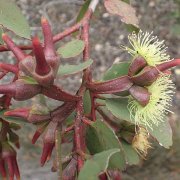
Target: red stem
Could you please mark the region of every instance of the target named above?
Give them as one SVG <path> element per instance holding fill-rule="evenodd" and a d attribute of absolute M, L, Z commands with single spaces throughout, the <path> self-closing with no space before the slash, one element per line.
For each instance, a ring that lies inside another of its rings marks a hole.
<path fill-rule="evenodd" d="M 171 68 L 176 66 L 180 66 L 180 59 L 174 59 L 176 60 L 172 60 L 161 64 L 157 65 L 158 70 L 163 71 L 164 71 Z"/>
<path fill-rule="evenodd" d="M 74 142 L 75 144 L 76 152 L 80 152 L 78 151 L 84 152 L 86 148 L 85 146 L 84 129 L 82 124 L 81 124 L 83 117 L 83 100 L 80 100 L 77 104 L 77 113 L 75 121 L 75 125 L 74 132 L 75 130 L 74 137 Z M 82 20 L 76 25 L 73 28 L 73 32 L 74 32 L 80 28 L 83 25 L 82 38 L 85 43 L 85 48 L 83 54 L 83 60 L 85 61 L 89 59 L 89 21 L 93 12 L 91 11 L 93 10 L 88 10 L 86 14 Z M 86 88 L 84 84 L 85 82 L 89 81 L 90 77 L 90 72 L 89 68 L 84 71 L 84 72 L 82 84 L 78 92 L 78 95 L 82 97 L 84 95 Z M 80 171 L 84 163 L 84 160 L 79 154 L 77 158 L 78 167 L 78 171 Z M 62 35 L 58 35 L 60 36 L 57 36 L 56 40 L 58 40 L 62 38 Z M 67 32 L 68 33 L 70 32 L 70 28 Z M 72 31 L 71 32 L 72 34 Z"/>

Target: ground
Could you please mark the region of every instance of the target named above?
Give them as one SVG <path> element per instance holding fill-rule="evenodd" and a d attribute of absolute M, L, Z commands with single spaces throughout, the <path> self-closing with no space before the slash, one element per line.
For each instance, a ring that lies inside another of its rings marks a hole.
<path fill-rule="evenodd" d="M 176 113 L 169 115 L 173 126 L 174 134 L 174 145 L 168 150 L 167 150 L 157 144 L 153 145 L 153 149 L 150 150 L 150 153 L 146 160 L 142 161 L 141 165 L 137 167 L 130 167 L 122 174 L 123 180 L 162 180 L 180 180 L 180 132 L 179 134 L 180 126 L 179 118 L 180 108 L 180 68 L 176 68 L 174 71 L 174 81 L 177 88 L 177 92 L 174 98 L 172 110 Z M 98 79 L 102 77 L 102 73 L 115 61 L 117 62 L 131 58 L 120 49 L 120 45 L 129 43 L 127 37 L 128 33 L 125 26 L 123 25 L 118 17 L 111 16 L 101 7 L 93 19 L 90 31 L 91 35 L 91 51 L 92 53 L 91 58 L 95 61 L 96 69 L 94 72 L 94 78 Z M 137 13 L 140 20 L 140 26 L 142 30 L 148 31 L 152 31 L 162 39 L 166 40 L 166 45 L 169 47 L 168 50 L 172 58 L 180 57 L 180 24 L 177 23 L 180 22 L 180 1 L 170 0 L 167 1 L 163 0 L 137 0 L 136 2 L 132 1 L 133 6 L 137 9 Z M 35 34 L 40 34 L 40 17 L 43 15 L 48 17 L 53 27 L 53 32 L 57 32 L 61 31 L 72 24 L 76 13 L 79 7 L 78 4 L 83 1 L 77 0 L 58 0 L 54 1 L 42 0 L 15 0 L 29 21 L 32 28 L 32 32 Z M 34 146 L 30 144 L 30 139 L 32 136 L 34 129 L 26 125 L 25 129 L 20 132 L 22 142 L 23 140 L 21 151 L 18 152 L 19 162 L 22 176 L 22 180 L 43 180 L 56 179 L 56 173 L 50 173 L 51 166 L 51 162 L 50 162 L 42 168 L 39 165 L 39 161 L 41 141 L 38 141 L 37 145 Z M 78 76 L 74 76 L 74 77 L 62 82 L 69 90 L 73 89 L 76 82 L 77 82 Z"/>

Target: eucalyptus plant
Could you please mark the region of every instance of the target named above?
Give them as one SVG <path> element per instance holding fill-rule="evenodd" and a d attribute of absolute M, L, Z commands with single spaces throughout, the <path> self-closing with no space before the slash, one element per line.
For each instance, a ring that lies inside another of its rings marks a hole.
<path fill-rule="evenodd" d="M 151 32 L 140 30 L 138 19 L 136 16 L 135 10 L 127 1 L 119 0 L 104 0 L 101 4 L 99 0 L 87 0 L 83 3 L 76 21 L 74 25 L 65 29 L 64 31 L 54 35 L 51 27 L 46 17 L 41 17 L 41 23 L 43 38 L 41 39 L 37 36 L 31 36 L 30 27 L 18 7 L 9 0 L 0 0 L 0 23 L 3 30 L 0 48 L 0 52 L 11 51 L 16 60 L 14 64 L 10 64 L 7 62 L 0 63 L 1 72 L 0 77 L 2 79 L 12 73 L 13 77 L 8 83 L 0 83 L 0 122 L 0 173 L 3 179 L 20 179 L 20 174 L 18 166 L 16 149 L 20 148 L 20 142 L 17 130 L 23 127 L 23 123 L 28 123 L 37 128 L 32 139 L 32 145 L 41 137 L 43 141 L 42 154 L 40 160 L 41 167 L 55 155 L 55 159 L 53 164 L 52 171 L 58 171 L 58 179 L 69 180 L 82 180 L 86 179 L 93 180 L 99 179 L 104 180 L 109 179 L 120 180 L 122 171 L 129 165 L 134 165 L 139 163 L 141 159 L 145 159 L 149 150 L 152 146 L 150 139 L 158 141 L 160 145 L 169 148 L 172 144 L 172 132 L 167 116 L 171 112 L 170 108 L 175 90 L 175 86 L 172 81 L 170 68 L 180 65 L 180 59 L 171 59 L 167 51 L 164 41 L 160 40 Z M 128 37 L 129 43 L 119 47 L 131 55 L 131 58 L 119 63 L 113 64 L 103 75 L 103 79 L 97 80 L 92 79 L 92 61 L 90 51 L 90 32 L 89 34 L 90 23 L 97 6 L 104 6 L 110 14 L 118 15 L 122 21 L 134 30 Z M 82 73 L 81 85 L 75 94 L 68 93 L 64 88 L 55 81 L 60 77 L 65 78 L 77 73 Z M 27 107 L 12 109 L 13 99 L 20 103 L 39 96 L 40 94 L 42 98 L 57 100 L 59 104 L 55 109 L 48 108 L 48 102 L 43 104 L 40 102 L 31 106 Z M 79 56 L 82 53 L 82 60 L 79 64 L 73 65 L 68 64 L 62 65 L 61 60 Z M 29 44 L 16 44 L 13 39 L 9 34 L 8 30 L 12 31 L 15 36 L 19 36 L 29 42 Z M 66 156 L 62 156 L 63 152 L 61 146 L 66 143 L 72 145 L 72 149 Z M 57 48 L 56 43 L 61 41 L 69 35 L 73 40 Z M 55 151 L 54 155 L 51 154 Z"/>

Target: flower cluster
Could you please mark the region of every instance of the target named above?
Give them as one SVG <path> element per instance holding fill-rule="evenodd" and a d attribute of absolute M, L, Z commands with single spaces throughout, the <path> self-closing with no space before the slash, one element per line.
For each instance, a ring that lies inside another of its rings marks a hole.
<path fill-rule="evenodd" d="M 131 119 L 133 119 L 137 125 L 142 125 L 146 127 L 147 126 L 151 128 L 153 124 L 158 125 L 158 123 L 164 121 L 164 117 L 167 112 L 169 112 L 169 107 L 171 104 L 174 89 L 174 85 L 169 75 L 165 72 L 159 72 L 155 79 L 153 78 L 150 84 L 145 85 L 140 83 L 139 86 L 146 88 L 149 93 L 149 98 L 147 104 L 143 105 L 142 103 L 138 102 L 136 98 L 130 97 L 128 107 L 131 114 Z M 133 57 L 134 62 L 138 56 L 142 57 L 146 64 L 140 71 L 133 75 L 137 77 L 139 74 L 143 73 L 143 70 L 147 68 L 155 67 L 159 64 L 170 61 L 169 55 L 167 55 L 165 46 L 164 41 L 160 41 L 157 37 L 152 35 L 152 33 L 147 33 L 149 32 L 143 33 L 141 30 L 137 35 L 133 33 L 129 37 L 130 44 L 132 45 L 133 49 L 126 47 L 125 48 Z M 134 64 L 138 66 L 138 64 Z"/>

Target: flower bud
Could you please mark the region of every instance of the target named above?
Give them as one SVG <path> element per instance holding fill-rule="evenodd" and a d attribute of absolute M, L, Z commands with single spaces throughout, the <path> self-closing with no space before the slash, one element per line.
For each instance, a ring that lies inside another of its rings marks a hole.
<path fill-rule="evenodd" d="M 10 84 L 8 84 L 0 85 L 0 94 L 4 94 L 12 96 L 15 100 L 21 101 L 29 99 L 38 94 L 41 92 L 41 86 L 34 84 L 36 85 L 30 84 L 26 84 L 22 81 L 24 80 L 18 80 Z"/>
<path fill-rule="evenodd" d="M 148 86 L 152 84 L 158 77 L 160 72 L 156 69 L 158 68 L 147 66 L 140 72 L 140 73 L 134 76 L 133 76 L 130 78 L 133 83 L 140 86 Z"/>
<path fill-rule="evenodd" d="M 150 94 L 151 95 L 146 88 L 134 85 L 129 89 L 129 91 L 130 93 L 133 98 L 139 102 L 142 106 L 146 106 L 149 102 L 150 98 Z"/>
<path fill-rule="evenodd" d="M 32 140 L 32 144 L 35 144 L 38 139 L 41 135 L 42 133 L 43 135 L 43 132 L 47 129 L 45 128 L 49 125 L 48 124 L 47 122 L 43 122 L 37 125 L 37 129 L 33 136 Z"/>
<path fill-rule="evenodd" d="M 25 83 L 21 80 L 17 80 L 14 84 L 15 84 L 15 89 L 16 87 L 15 92 L 14 99 L 20 101 L 26 100 L 31 98 L 40 93 L 41 91 L 41 86 L 34 84 L 23 84 Z"/>
<path fill-rule="evenodd" d="M 13 180 L 14 179 L 14 175 L 16 176 L 17 180 L 21 179 L 20 178 L 20 175 L 19 170 L 16 159 L 16 153 L 12 146 L 10 146 L 7 142 L 3 142 L 2 145 L 2 157 L 7 164 L 8 169 L 9 179 Z"/>
<path fill-rule="evenodd" d="M 43 86 L 47 86 L 51 84 L 53 84 L 54 80 L 54 74 L 51 68 L 50 70 L 47 74 L 41 75 L 41 73 L 43 72 L 39 71 L 40 67 L 37 69 L 36 70 L 37 65 L 38 64 L 39 64 L 39 60 L 38 63 L 36 63 L 35 59 L 33 57 L 29 56 L 24 59 L 24 60 L 19 63 L 19 69 L 26 75 L 34 78 L 39 84 Z M 38 65 L 38 66 L 42 66 L 40 65 Z"/>
<path fill-rule="evenodd" d="M 46 160 L 50 158 L 52 153 L 52 151 L 55 145 L 55 132 L 57 127 L 57 123 L 55 123 L 51 121 L 48 126 L 43 139 L 43 151 L 41 157 L 41 166 L 43 166 L 45 164 Z"/>
<path fill-rule="evenodd" d="M 90 89 L 92 91 L 99 94 L 109 94 L 113 93 L 122 92 L 128 90 L 133 84 L 130 80 L 128 76 L 123 76 L 121 77 L 107 81 L 103 82 L 91 82 L 86 84 L 86 87 Z"/>
<path fill-rule="evenodd" d="M 44 38 L 44 49 L 45 57 L 49 65 L 53 68 L 55 76 L 57 73 L 57 71 L 59 67 L 60 61 L 60 60 L 57 54 L 56 53 L 55 47 L 53 41 L 53 36 L 50 25 L 46 18 L 43 17 L 41 20 L 41 24 L 43 32 Z"/>
<path fill-rule="evenodd" d="M 142 57 L 138 57 L 134 59 L 130 65 L 128 73 L 129 76 L 134 76 L 135 75 L 147 65 L 147 64 L 146 60 Z"/>
<path fill-rule="evenodd" d="M 24 119 L 31 123 L 39 123 L 45 121 L 49 121 L 51 117 L 50 118 L 50 114 L 33 114 L 33 112 L 31 112 L 31 108 L 21 108 L 17 109 L 11 110 L 5 112 L 4 115 L 6 116 L 19 117 Z"/>

